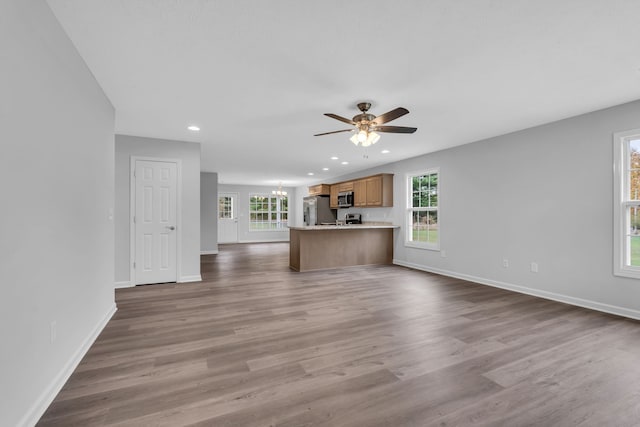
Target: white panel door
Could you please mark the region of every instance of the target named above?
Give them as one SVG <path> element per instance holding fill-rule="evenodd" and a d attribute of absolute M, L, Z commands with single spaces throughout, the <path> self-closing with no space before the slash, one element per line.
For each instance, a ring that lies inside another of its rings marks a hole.
<path fill-rule="evenodd" d="M 150 161 L 137 160 L 135 164 L 135 212 L 134 216 L 135 238 L 135 284 L 143 284 L 173 282 L 177 282 L 177 238 L 176 234 L 177 198 L 177 164 L 172 162 Z"/>
<path fill-rule="evenodd" d="M 218 243 L 237 243 L 238 239 L 237 222 L 238 224 L 237 213 L 237 194 L 233 193 L 220 193 L 218 201 Z"/>

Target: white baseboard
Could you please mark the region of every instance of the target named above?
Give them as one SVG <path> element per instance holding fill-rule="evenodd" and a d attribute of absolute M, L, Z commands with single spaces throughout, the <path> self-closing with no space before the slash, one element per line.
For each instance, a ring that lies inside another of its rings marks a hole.
<path fill-rule="evenodd" d="M 248 243 L 273 243 L 288 242 L 290 241 L 289 237 L 281 239 L 265 240 L 239 240 L 238 243 L 243 243 L 241 244 Z"/>
<path fill-rule="evenodd" d="M 178 283 L 197 282 L 202 281 L 201 275 L 192 275 L 190 276 L 182 276 L 178 281 Z"/>
<path fill-rule="evenodd" d="M 201 253 L 199 254 L 203 255 L 207 255 L 218 254 L 219 252 L 219 250 L 207 250 L 199 252 Z"/>
<path fill-rule="evenodd" d="M 530 295 L 581 307 L 638 320 L 640 320 L 640 311 L 598 302 L 531 288 L 499 281 L 492 280 L 455 272 L 407 262 L 398 259 L 394 259 L 393 264 L 424 271 L 469 281 L 481 284 Z"/>
<path fill-rule="evenodd" d="M 123 281 L 115 282 L 115 289 L 125 288 L 134 287 L 135 285 L 130 282 L 132 281 L 126 280 L 128 281 Z"/>
<path fill-rule="evenodd" d="M 117 310 L 115 302 L 110 308 L 106 314 L 98 323 L 76 351 L 60 372 L 43 392 L 18 424 L 18 426 L 35 426 L 79 364 L 84 356 Z"/>

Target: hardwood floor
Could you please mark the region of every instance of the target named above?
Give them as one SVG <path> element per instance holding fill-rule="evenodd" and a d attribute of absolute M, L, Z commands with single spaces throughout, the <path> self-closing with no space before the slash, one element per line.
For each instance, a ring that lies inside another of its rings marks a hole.
<path fill-rule="evenodd" d="M 472 283 L 394 266 L 355 267 L 299 274 L 288 269 L 288 244 L 221 245 L 219 255 L 202 256 L 203 283 L 144 286 L 116 291 L 118 311 L 41 420 L 39 426 L 353 426 L 640 426 L 640 322 Z"/>

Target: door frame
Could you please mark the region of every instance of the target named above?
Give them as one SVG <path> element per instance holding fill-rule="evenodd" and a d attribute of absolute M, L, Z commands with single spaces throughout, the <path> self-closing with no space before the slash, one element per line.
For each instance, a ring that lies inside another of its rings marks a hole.
<path fill-rule="evenodd" d="M 235 196 L 235 200 L 236 204 L 233 212 L 235 214 L 236 228 L 236 238 L 235 242 L 220 243 L 219 240 L 220 236 L 219 223 L 220 220 L 219 215 L 219 210 L 218 213 L 217 222 L 216 226 L 218 227 L 218 240 L 217 244 L 228 244 L 239 243 L 238 230 L 239 213 L 237 209 L 238 209 L 239 193 L 237 192 L 222 191 L 222 192 L 219 191 L 217 197 L 216 204 L 219 208 L 219 197 L 226 195 L 230 195 Z"/>
<path fill-rule="evenodd" d="M 137 161 L 152 161 L 170 163 L 175 163 L 177 173 L 176 196 L 176 282 L 179 283 L 182 276 L 181 270 L 182 262 L 182 172 L 181 159 L 151 157 L 143 156 L 130 156 L 130 201 L 129 210 L 130 214 L 129 223 L 130 247 L 129 259 L 130 269 L 130 282 L 132 287 L 136 285 L 136 272 L 134 266 L 136 250 L 135 241 L 135 224 L 134 220 L 136 204 L 136 184 L 135 169 Z"/>

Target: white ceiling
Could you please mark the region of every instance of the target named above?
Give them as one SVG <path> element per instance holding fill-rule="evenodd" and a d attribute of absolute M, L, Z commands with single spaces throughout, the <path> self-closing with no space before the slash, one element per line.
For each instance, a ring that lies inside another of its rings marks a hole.
<path fill-rule="evenodd" d="M 197 142 L 202 144 L 202 171 L 218 172 L 222 183 L 304 185 L 394 161 L 580 114 L 640 98 L 640 0 L 366 0 L 225 0 L 47 0 L 53 10 L 116 109 L 116 133 Z M 378 115 L 402 105 L 411 113 L 389 124 L 419 128 L 411 135 L 383 134 L 381 140 L 367 151 L 348 142 L 349 133 L 315 137 L 315 133 L 349 128 L 344 123 L 322 116 L 326 111 L 351 118 L 357 113 L 356 102 L 372 101 L 371 113 Z M 191 123 L 202 127 L 198 134 L 186 130 Z"/>

